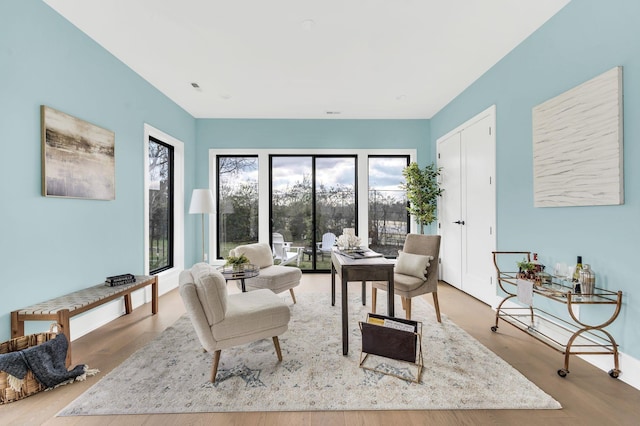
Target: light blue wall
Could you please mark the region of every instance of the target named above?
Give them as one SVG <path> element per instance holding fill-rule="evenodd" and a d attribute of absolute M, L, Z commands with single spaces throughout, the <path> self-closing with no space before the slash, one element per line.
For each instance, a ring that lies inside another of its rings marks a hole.
<path fill-rule="evenodd" d="M 10 338 L 9 311 L 101 282 L 105 276 L 126 272 L 143 273 L 143 124 L 147 123 L 185 142 L 187 188 L 193 187 L 195 152 L 195 119 L 188 114 L 42 2 L 37 0 L 1 1 L 0 6 L 0 259 L 0 342 Z M 116 132 L 116 201 L 105 201 L 47 198 L 41 195 L 41 152 L 39 107 L 41 103 Z M 187 216 L 187 235 L 194 233 L 195 219 Z M 186 256 L 191 259 L 196 251 L 192 242 L 188 242 Z"/>
<path fill-rule="evenodd" d="M 597 273 L 598 285 L 624 291 L 624 307 L 617 322 L 610 328 L 625 353 L 640 359 L 640 289 L 636 271 L 640 246 L 640 176 L 637 171 L 640 160 L 640 50 L 640 3 L 636 0 L 573 0 L 546 24 L 490 70 L 431 120 L 431 148 L 435 151 L 435 141 L 441 136 L 492 104 L 497 104 L 497 182 L 498 250 L 528 250 L 539 253 L 542 264 L 552 265 L 560 261 L 574 264 L 576 255 L 582 255 L 585 263 L 589 263 Z M 532 148 L 532 128 L 531 111 L 534 106 L 618 65 L 623 66 L 624 92 L 624 166 L 625 204 L 620 206 L 557 208 L 533 208 Z"/>
<path fill-rule="evenodd" d="M 200 119 L 196 123 L 198 144 L 197 148 L 198 166 L 197 185 L 208 185 L 208 153 L 211 148 L 228 149 L 232 148 L 245 149 L 255 148 L 292 149 L 306 148 L 311 149 L 389 149 L 393 148 L 404 149 L 418 149 L 418 162 L 422 164 L 432 161 L 430 150 L 426 149 L 429 145 L 429 135 L 430 129 L 428 120 L 326 120 L 266 119 Z"/>

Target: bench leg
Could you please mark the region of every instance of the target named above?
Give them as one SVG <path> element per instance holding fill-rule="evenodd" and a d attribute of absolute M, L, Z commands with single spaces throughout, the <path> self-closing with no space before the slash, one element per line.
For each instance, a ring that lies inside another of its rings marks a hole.
<path fill-rule="evenodd" d="M 24 321 L 19 321 L 18 318 L 18 311 L 14 311 L 12 312 L 11 313 L 11 338 L 19 337 L 24 336 Z"/>
<path fill-rule="evenodd" d="M 154 280 L 152 284 L 152 299 L 151 303 L 152 309 L 152 314 L 156 314 L 158 311 L 158 277 L 154 275 Z"/>
<path fill-rule="evenodd" d="M 132 311 L 131 295 L 132 294 L 128 293 L 124 295 L 125 313 L 126 314 L 130 314 Z"/>
<path fill-rule="evenodd" d="M 71 347 L 70 324 L 70 317 L 68 309 L 64 309 L 57 312 L 57 321 L 61 330 L 58 331 L 62 333 L 67 337 L 68 347 L 66 359 L 66 366 L 69 367 L 71 363 Z"/>

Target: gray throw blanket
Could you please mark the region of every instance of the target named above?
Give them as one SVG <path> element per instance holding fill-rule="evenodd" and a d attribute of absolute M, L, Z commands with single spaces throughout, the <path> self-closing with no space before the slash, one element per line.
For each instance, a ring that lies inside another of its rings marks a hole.
<path fill-rule="evenodd" d="M 28 370 L 31 370 L 38 381 L 47 388 L 51 388 L 64 382 L 75 378 L 85 373 L 86 365 L 78 365 L 71 370 L 67 370 L 65 362 L 67 352 L 68 344 L 67 340 L 64 334 L 58 334 L 55 338 L 39 345 L 28 348 L 24 350 L 0 355 L 0 370 L 20 379 L 24 379 Z"/>

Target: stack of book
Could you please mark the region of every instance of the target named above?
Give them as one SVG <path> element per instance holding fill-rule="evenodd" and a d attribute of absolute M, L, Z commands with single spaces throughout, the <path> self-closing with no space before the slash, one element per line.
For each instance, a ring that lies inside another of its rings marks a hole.
<path fill-rule="evenodd" d="M 121 274 L 123 275 L 119 275 L 108 277 L 106 279 L 105 284 L 112 287 L 127 284 L 136 282 L 135 281 L 135 276 L 131 274 Z"/>

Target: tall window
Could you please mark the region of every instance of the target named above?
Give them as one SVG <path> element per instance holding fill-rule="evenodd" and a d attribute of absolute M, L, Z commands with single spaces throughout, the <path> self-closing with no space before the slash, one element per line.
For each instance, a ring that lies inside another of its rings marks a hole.
<path fill-rule="evenodd" d="M 409 156 L 369 156 L 369 216 L 368 236 L 370 248 L 389 257 L 397 257 L 397 249 L 401 249 L 409 228 L 409 215 L 407 209 L 407 202 L 406 193 L 400 186 L 403 181 L 402 171 L 409 163 Z"/>
<path fill-rule="evenodd" d="M 174 234 L 173 230 L 174 194 L 174 147 L 164 143 L 150 136 L 149 141 L 148 157 L 149 171 L 149 271 L 151 275 L 173 267 Z"/>
<path fill-rule="evenodd" d="M 218 220 L 218 247 L 217 252 L 219 257 L 227 257 L 229 250 L 239 245 L 258 242 L 258 156 L 217 156 L 217 196 L 218 204 L 217 208 Z"/>

